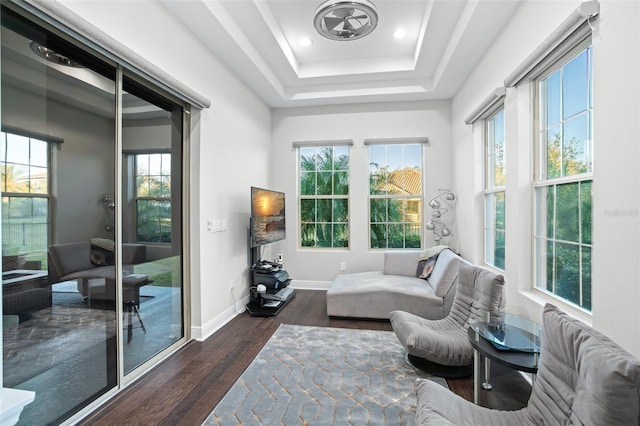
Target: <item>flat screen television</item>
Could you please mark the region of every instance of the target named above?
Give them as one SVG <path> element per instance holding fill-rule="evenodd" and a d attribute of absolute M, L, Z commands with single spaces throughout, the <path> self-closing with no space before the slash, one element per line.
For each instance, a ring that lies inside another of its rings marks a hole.
<path fill-rule="evenodd" d="M 285 194 L 281 192 L 255 187 L 251 187 L 251 208 L 250 231 L 250 243 L 251 247 L 255 247 L 286 239 L 285 216 Z"/>

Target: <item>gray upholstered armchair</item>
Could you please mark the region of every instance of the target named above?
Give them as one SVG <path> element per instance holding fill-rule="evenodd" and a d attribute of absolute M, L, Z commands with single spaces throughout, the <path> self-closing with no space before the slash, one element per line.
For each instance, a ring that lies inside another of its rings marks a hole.
<path fill-rule="evenodd" d="M 515 411 L 501 411 L 477 406 L 432 381 L 422 380 L 418 383 L 416 425 L 553 425 L 557 424 L 588 425 L 638 425 L 640 421 L 640 362 L 608 338 L 579 321 L 572 318 L 549 303 L 544 307 L 542 341 L 539 370 L 527 408 Z"/>
<path fill-rule="evenodd" d="M 392 327 L 402 345 L 407 349 L 411 363 L 415 366 L 442 377 L 455 377 L 469 375 L 473 370 L 473 349 L 468 340 L 467 332 L 470 322 L 486 320 L 487 315 L 495 316 L 503 312 L 506 302 L 503 276 L 471 264 L 460 264 L 458 272 L 458 285 L 452 308 L 448 316 L 439 320 L 430 320 L 402 311 L 391 312 L 390 319 Z"/>

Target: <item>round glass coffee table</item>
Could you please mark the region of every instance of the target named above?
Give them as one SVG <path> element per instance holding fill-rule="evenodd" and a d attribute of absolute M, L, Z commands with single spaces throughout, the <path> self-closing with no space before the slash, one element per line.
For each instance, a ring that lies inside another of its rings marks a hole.
<path fill-rule="evenodd" d="M 474 350 L 474 403 L 478 404 L 478 398 L 480 382 L 479 376 L 481 361 L 484 360 L 484 379 L 482 383 L 483 389 L 490 390 L 493 386 L 489 383 L 490 367 L 490 361 L 492 360 L 513 369 L 530 373 L 534 382 L 537 374 L 541 339 L 541 328 L 540 324 L 516 315 L 504 313 L 482 322 L 471 323 L 468 332 L 468 338 Z"/>

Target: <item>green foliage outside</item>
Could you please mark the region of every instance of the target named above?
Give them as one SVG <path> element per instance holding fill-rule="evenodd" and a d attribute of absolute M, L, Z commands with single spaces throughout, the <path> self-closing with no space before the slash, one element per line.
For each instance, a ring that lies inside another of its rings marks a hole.
<path fill-rule="evenodd" d="M 181 256 L 174 256 L 170 257 L 135 265 L 134 268 L 134 273 L 147 275 L 152 282 L 151 285 L 169 287 L 181 287 L 182 279 L 182 271 Z"/>
<path fill-rule="evenodd" d="M 421 184 L 421 170 L 417 167 L 408 167 L 390 172 L 388 166 L 380 166 L 372 163 L 369 178 L 370 195 L 371 194 L 369 209 L 370 215 L 370 247 L 375 249 L 392 248 L 420 248 L 422 244 L 422 232 L 421 228 L 422 218 L 422 199 L 414 196 L 421 194 L 421 186 L 417 185 L 413 189 L 409 184 L 412 178 Z"/>
<path fill-rule="evenodd" d="M 47 143 L 26 137 L 1 132 L 2 146 L 2 156 L 1 171 L 2 211 L 2 255 L 18 255 L 25 260 L 39 262 L 42 269 L 47 269 L 47 261 L 49 202 L 47 195 L 48 191 Z M 17 162 L 9 164 L 7 152 Z M 17 153 L 25 153 L 25 157 Z M 24 149 L 25 144 L 28 149 Z"/>
<path fill-rule="evenodd" d="M 301 247 L 348 247 L 349 239 L 349 208 L 348 204 L 349 184 L 349 155 L 348 146 L 328 147 L 305 147 L 300 149 L 300 190 L 301 194 L 300 207 L 301 239 Z M 413 167 L 411 171 L 400 170 L 390 173 L 387 166 L 376 168 L 370 175 L 371 200 L 370 204 L 371 248 L 421 248 L 421 199 L 400 190 L 407 185 L 400 183 L 398 192 L 388 191 L 399 180 L 404 182 L 412 176 L 421 185 L 420 170 Z M 414 177 L 417 169 L 418 177 Z M 380 199 L 374 195 L 381 195 Z"/>
<path fill-rule="evenodd" d="M 538 214 L 536 236 L 536 259 L 538 272 L 537 285 L 587 310 L 591 310 L 592 202 L 592 181 L 588 175 L 593 170 L 592 141 L 592 75 L 591 46 L 587 46 L 542 81 L 540 85 L 540 93 L 544 114 L 541 118 L 542 132 L 541 138 L 546 142 L 543 175 L 540 180 L 548 181 L 546 186 L 537 188 L 536 193 Z"/>
<path fill-rule="evenodd" d="M 592 181 L 585 181 L 555 185 L 545 188 L 538 188 L 539 198 L 546 197 L 547 213 L 544 240 L 546 244 L 539 243 L 538 251 L 539 261 L 546 259 L 546 275 L 544 284 L 546 289 L 586 309 L 591 310 L 591 282 L 592 190 Z M 582 294 L 580 290 L 580 282 L 582 282 Z"/>
<path fill-rule="evenodd" d="M 505 245 L 506 223 L 506 214 L 505 195 L 503 191 L 487 195 L 488 209 L 492 209 L 493 218 L 489 218 L 489 220 L 493 219 L 493 228 L 487 228 L 487 239 L 493 243 L 493 259 L 489 258 L 487 261 L 503 271 L 505 267 Z"/>
<path fill-rule="evenodd" d="M 349 173 L 349 157 L 348 146 L 336 146 L 334 147 L 312 147 L 300 149 L 300 184 L 301 194 L 300 207 L 301 241 L 302 247 L 348 247 L 349 240 L 348 213 Z"/>
<path fill-rule="evenodd" d="M 546 260 L 546 276 L 543 284 L 546 289 L 571 302 L 591 311 L 591 267 L 592 203 L 592 180 L 574 182 L 554 185 L 538 189 L 538 201 L 545 200 L 546 214 L 545 244 L 539 243 L 538 252 L 540 257 L 538 261 Z M 585 160 L 583 141 L 573 138 L 563 142 L 559 131 L 549 132 L 549 139 L 547 145 L 547 176 L 551 178 L 579 175 L 591 171 L 591 163 Z"/>
<path fill-rule="evenodd" d="M 171 175 L 170 164 L 171 158 L 170 154 L 141 154 L 136 156 L 136 204 L 137 242 L 171 243 Z"/>
<path fill-rule="evenodd" d="M 419 216 L 419 213 L 411 214 L 407 212 L 420 211 L 419 207 L 421 203 L 420 198 L 402 199 L 376 198 L 370 198 L 370 218 L 371 224 L 370 228 L 371 248 L 421 248 L 421 229 L 420 222 L 417 223 L 412 221 L 411 217 Z"/>

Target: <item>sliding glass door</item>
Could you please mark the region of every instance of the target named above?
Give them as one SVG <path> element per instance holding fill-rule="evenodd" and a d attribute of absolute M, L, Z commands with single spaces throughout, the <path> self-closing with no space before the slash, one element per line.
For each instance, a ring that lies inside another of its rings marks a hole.
<path fill-rule="evenodd" d="M 132 78 L 125 75 L 123 82 L 122 109 L 122 135 L 123 267 L 123 289 L 125 311 L 124 372 L 128 373 L 178 340 L 183 336 L 182 259 L 182 123 L 183 111 L 180 106 L 162 99 Z M 124 265 L 129 263 L 125 256 L 130 245 L 143 245 L 147 249 L 145 262 L 134 265 Z"/>
<path fill-rule="evenodd" d="M 117 385 L 117 355 L 116 262 L 93 256 L 92 241 L 112 241 L 114 229 L 106 226 L 115 212 L 104 203 L 103 194 L 113 194 L 115 187 L 115 166 L 116 68 L 94 58 L 87 60 L 74 47 L 3 8 L 2 13 L 1 137 L 2 211 L 3 386 L 35 391 L 37 399 L 22 412 L 19 423 L 33 425 L 59 422 Z"/>
<path fill-rule="evenodd" d="M 1 109 L 0 154 L 2 205 L 2 266 L 3 386 L 34 391 L 37 399 L 23 410 L 19 424 L 30 425 L 58 424 L 94 402 L 106 398 L 185 339 L 183 281 L 183 106 L 110 60 L 2 6 Z"/>

